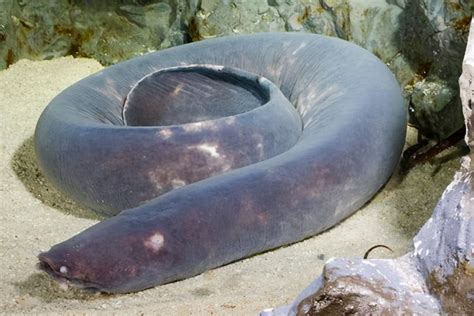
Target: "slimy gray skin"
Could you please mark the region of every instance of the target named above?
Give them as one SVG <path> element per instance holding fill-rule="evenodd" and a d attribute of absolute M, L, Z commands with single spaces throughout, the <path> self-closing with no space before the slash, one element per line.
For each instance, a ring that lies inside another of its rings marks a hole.
<path fill-rule="evenodd" d="M 35 135 L 35 148 L 40 166 L 49 180 L 68 195 L 98 212 L 115 216 L 101 222 L 39 255 L 40 267 L 63 282 L 111 293 L 127 293 L 194 276 L 207 270 L 271 249 L 299 241 L 329 228 L 354 212 L 370 199 L 388 179 L 398 161 L 405 140 L 406 111 L 398 84 L 386 66 L 370 53 L 355 45 L 335 38 L 299 33 L 264 33 L 253 35 L 228 37 L 202 41 L 148 54 L 105 69 L 69 87 L 50 103 L 39 120 Z"/>

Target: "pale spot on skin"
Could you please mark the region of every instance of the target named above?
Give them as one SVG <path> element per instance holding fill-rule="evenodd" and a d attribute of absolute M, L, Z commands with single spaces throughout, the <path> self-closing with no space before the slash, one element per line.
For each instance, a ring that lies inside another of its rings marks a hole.
<path fill-rule="evenodd" d="M 264 225 L 267 224 L 268 220 L 268 218 L 265 214 L 261 213 L 263 214 L 259 214 L 258 213 L 257 218 L 259 222 L 259 223 Z"/>
<path fill-rule="evenodd" d="M 173 188 L 183 187 L 182 186 L 186 185 L 186 182 L 182 180 L 178 179 L 174 179 L 171 181 L 171 185 L 173 186 Z"/>
<path fill-rule="evenodd" d="M 223 166 L 222 164 L 221 170 L 223 171 L 227 171 L 232 170 L 232 168 L 230 164 L 224 164 Z"/>
<path fill-rule="evenodd" d="M 236 117 L 227 117 L 225 121 L 225 124 L 229 126 L 234 125 L 235 125 L 236 119 Z"/>
<path fill-rule="evenodd" d="M 256 147 L 256 148 L 258 151 L 258 153 L 259 157 L 263 157 L 264 155 L 263 145 L 262 143 L 258 143 Z"/>
<path fill-rule="evenodd" d="M 171 94 L 174 97 L 176 97 L 182 89 L 183 88 L 183 84 L 178 84 L 175 88 Z"/>
<path fill-rule="evenodd" d="M 178 69 L 183 68 L 193 68 L 197 67 L 201 68 L 203 67 L 212 69 L 216 71 L 219 71 L 223 69 L 225 67 L 221 65 L 207 64 L 189 64 L 185 62 L 180 62 L 180 66 L 170 67 L 163 69 L 166 71 Z"/>
<path fill-rule="evenodd" d="M 299 51 L 305 47 L 306 47 L 307 44 L 304 42 L 301 44 L 300 45 L 300 46 L 292 52 L 292 54 L 293 56 L 297 54 Z"/>
<path fill-rule="evenodd" d="M 61 266 L 59 270 L 61 272 L 59 273 L 66 274 L 67 274 L 68 270 L 66 266 Z"/>
<path fill-rule="evenodd" d="M 202 144 L 202 145 L 197 146 L 197 148 L 209 154 L 210 154 L 211 157 L 218 158 L 220 157 L 220 155 L 217 151 L 217 145 Z"/>
<path fill-rule="evenodd" d="M 182 126 L 183 130 L 188 133 L 189 132 L 194 132 L 201 131 L 205 126 L 203 122 L 197 122 L 190 124 L 186 124 Z"/>
<path fill-rule="evenodd" d="M 148 249 L 154 252 L 156 252 L 160 250 L 163 247 L 164 243 L 164 237 L 161 233 L 157 232 L 156 232 L 144 241 L 144 246 Z"/>
<path fill-rule="evenodd" d="M 173 135 L 173 133 L 168 127 L 167 129 L 163 129 L 158 132 L 158 136 L 162 139 L 166 140 L 167 139 Z"/>
<path fill-rule="evenodd" d="M 221 71 L 225 67 L 221 65 L 207 64 L 190 64 L 189 66 L 190 68 L 195 67 L 204 67 L 212 69 L 216 71 Z"/>

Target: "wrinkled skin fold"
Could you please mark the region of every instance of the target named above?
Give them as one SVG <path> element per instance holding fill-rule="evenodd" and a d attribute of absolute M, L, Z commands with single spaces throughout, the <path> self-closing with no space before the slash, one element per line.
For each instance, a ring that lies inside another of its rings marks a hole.
<path fill-rule="evenodd" d="M 40 267 L 61 281 L 105 292 L 122 293 L 137 291 L 193 276 L 213 268 L 257 253 L 301 240 L 331 227 L 354 212 L 372 197 L 388 179 L 398 161 L 405 140 L 406 112 L 398 83 L 385 65 L 370 53 L 355 45 L 338 39 L 303 33 L 264 33 L 254 35 L 219 38 L 185 45 L 146 55 L 105 69 L 71 86 L 56 97 L 42 114 L 35 133 L 35 145 L 39 163 L 47 178 L 63 192 L 98 212 L 115 216 L 101 222 L 39 255 Z M 202 113 L 234 102 L 238 107 L 210 115 Z M 167 104 L 164 110 L 157 110 L 157 99 Z M 202 118 L 193 120 L 194 115 L 179 115 L 192 112 Z M 182 105 L 189 106 L 188 111 L 180 109 Z M 148 120 L 153 115 L 159 116 L 157 120 Z"/>

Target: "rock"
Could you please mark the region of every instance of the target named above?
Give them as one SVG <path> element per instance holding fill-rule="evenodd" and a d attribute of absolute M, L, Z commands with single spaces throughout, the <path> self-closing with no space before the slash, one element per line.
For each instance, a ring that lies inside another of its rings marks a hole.
<path fill-rule="evenodd" d="M 349 32 L 349 6 L 346 0 L 322 1 L 317 2 L 308 0 L 299 1 L 289 0 L 267 0 L 250 1 L 236 0 L 232 1 L 222 0 L 203 0 L 199 10 L 194 18 L 190 32 L 193 40 L 197 40 L 212 37 L 244 33 L 250 33 L 266 31 L 287 31 L 308 32 L 340 37 L 346 39 Z"/>
<path fill-rule="evenodd" d="M 351 1 L 350 18 L 350 30 L 351 28 L 350 40 L 367 49 L 383 60 L 395 75 L 403 88 L 413 82 L 416 75 L 407 58 L 401 51 L 398 41 L 398 31 L 400 28 L 400 18 L 403 13 L 403 6 L 394 1 L 385 1 L 377 0 L 373 1 L 357 0 Z M 409 93 L 404 94 L 409 95 Z"/>
<path fill-rule="evenodd" d="M 67 28 L 71 23 L 71 17 L 67 14 L 69 7 L 67 3 L 63 1 L 52 1 L 48 6 L 38 1 L 24 1 L 18 3 L 21 11 L 17 14 L 12 16 L 16 33 L 18 44 L 24 43 L 28 46 L 28 50 L 18 50 L 17 53 L 18 58 L 50 59 L 69 54 L 73 39 Z M 46 9 L 47 14 L 43 13 Z"/>
<path fill-rule="evenodd" d="M 322 275 L 312 283 L 289 305 L 273 309 L 264 310 L 261 315 L 266 316 L 275 315 L 313 315 L 321 313 L 334 314 L 419 314 L 423 315 L 442 314 L 468 314 L 474 312 L 474 166 L 471 161 L 474 155 L 472 153 L 463 159 L 461 168 L 443 194 L 431 217 L 425 224 L 413 240 L 414 250 L 398 259 L 332 259 L 326 263 Z M 470 36 L 463 64 L 463 73 L 459 80 L 464 116 L 467 128 L 466 141 L 473 153 L 474 148 L 474 115 L 472 111 L 472 103 L 474 99 L 474 20 L 470 27 Z"/>
<path fill-rule="evenodd" d="M 411 91 L 411 96 L 412 112 L 415 115 L 411 122 L 416 122 L 417 126 L 422 129 L 423 133 L 428 136 L 434 138 L 443 138 L 448 136 L 457 129 L 461 128 L 463 123 L 463 118 L 458 96 L 458 89 L 453 88 L 449 82 L 438 78 L 436 76 L 432 76 L 415 83 Z"/>
<path fill-rule="evenodd" d="M 75 56 L 90 57 L 98 60 L 103 64 L 108 65 L 154 50 L 182 44 L 188 41 L 187 36 L 187 23 L 194 14 L 198 0 L 188 1 L 171 0 L 143 5 L 135 5 L 136 1 L 129 0 L 121 1 L 113 0 L 92 2 L 83 0 L 23 1 L 1 0 L 0 5 L 0 43 L 1 69 L 22 58 L 39 59 L 48 59 L 71 54 Z"/>
<path fill-rule="evenodd" d="M 289 307 L 275 310 L 268 310 L 262 315 L 315 315 L 321 313 L 329 315 L 358 314 L 412 314 L 416 313 L 424 315 L 439 313 L 440 309 L 437 301 L 429 294 L 419 273 L 414 269 L 413 258 L 408 255 L 396 261 L 390 260 L 335 259 L 326 263 L 322 276 L 311 285 L 303 296 Z"/>
<path fill-rule="evenodd" d="M 351 40 L 370 51 L 385 62 L 391 62 L 399 53 L 399 49 L 396 43 L 396 30 L 399 29 L 399 17 L 403 10 L 398 6 L 382 1 L 371 1 L 357 0 L 351 2 L 350 18 L 351 28 Z"/>
<path fill-rule="evenodd" d="M 450 314 L 461 314 L 474 311 L 474 195 L 474 169 L 471 163 L 473 155 L 464 158 L 462 170 L 456 174 L 455 180 L 448 186 L 434 211 L 433 215 L 423 227 L 414 239 L 414 251 L 413 255 L 416 259 L 417 267 L 424 278 L 432 295 L 439 299 L 443 312 Z"/>
<path fill-rule="evenodd" d="M 462 74 L 459 80 L 460 90 L 460 98 L 463 105 L 463 111 L 467 132 L 465 140 L 473 153 L 474 151 L 474 115 L 473 111 L 474 95 L 474 44 L 472 38 L 474 31 L 472 26 L 473 22 L 471 20 L 471 25 L 469 45 L 467 45 L 466 52 L 462 68 L 463 70 Z"/>
<path fill-rule="evenodd" d="M 468 1 L 455 3 L 447 2 L 440 0 L 406 0 L 399 18 L 399 26 L 397 44 L 400 51 L 416 74 L 411 82 L 404 86 L 411 108 L 411 122 L 418 126 L 423 134 L 430 138 L 443 139 L 462 127 L 463 121 L 460 102 L 458 98 L 446 99 L 446 94 L 441 91 L 438 95 L 441 99 L 435 102 L 439 105 L 434 107 L 423 98 L 419 98 L 416 92 L 424 93 L 436 98 L 432 93 L 433 83 L 437 84 L 442 83 L 442 90 L 446 91 L 451 90 L 457 96 L 459 89 L 457 81 L 461 71 L 462 59 L 466 44 L 469 25 L 474 5 Z M 416 83 L 416 90 L 412 89 Z"/>
<path fill-rule="evenodd" d="M 203 0 L 198 11 L 191 21 L 189 32 L 193 41 L 220 36 L 236 34 L 241 34 L 274 31 L 284 31 L 284 21 L 273 7 L 269 6 L 266 0 L 247 1 L 243 0 L 235 0 L 231 1 L 225 0 Z"/>
<path fill-rule="evenodd" d="M 13 26 L 13 22 L 11 16 L 11 12 L 18 10 L 16 3 L 12 0 L 0 0 L 0 70 L 6 68 L 14 62 L 15 58 L 15 54 L 16 40 L 14 31 Z"/>
<path fill-rule="evenodd" d="M 281 10 L 279 11 L 281 15 L 286 16 L 288 31 L 301 31 L 337 37 L 348 40 L 350 32 L 350 7 L 347 1 L 320 1 L 315 3 L 307 2 L 298 3 L 293 9 L 294 13 L 288 14 L 286 10 Z"/>

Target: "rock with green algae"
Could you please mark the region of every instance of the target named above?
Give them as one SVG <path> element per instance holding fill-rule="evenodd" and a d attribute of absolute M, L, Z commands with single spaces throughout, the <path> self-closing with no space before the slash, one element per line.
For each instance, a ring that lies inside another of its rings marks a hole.
<path fill-rule="evenodd" d="M 227 35 L 242 34 L 273 31 L 285 31 L 284 26 L 285 22 L 279 15 L 276 9 L 266 1 L 260 0 L 255 1 L 235 0 L 231 1 L 225 0 L 202 0 L 196 14 L 192 19 L 191 26 L 189 30 L 191 37 L 194 41 L 209 38 Z"/>
<path fill-rule="evenodd" d="M 458 90 L 451 86 L 450 81 L 442 80 L 435 76 L 433 76 L 421 80 L 415 83 L 412 88 L 410 98 L 412 107 L 411 107 L 413 115 L 412 121 L 423 130 L 425 134 L 434 138 L 443 138 L 448 136 L 458 129 L 462 127 L 463 121 L 462 112 L 458 107 L 459 103 L 458 98 Z"/>
<path fill-rule="evenodd" d="M 153 50 L 179 45 L 187 42 L 187 23 L 196 10 L 197 0 L 189 1 L 171 0 L 158 2 L 154 1 L 134 1 L 130 0 L 120 1 L 115 0 L 101 1 L 73 0 L 37 1 L 21 1 L 1 0 L 0 5 L 0 55 L 2 59 L 0 70 L 22 58 L 37 59 L 42 60 L 71 54 L 76 56 L 91 57 L 106 65 L 112 64 Z"/>
<path fill-rule="evenodd" d="M 16 38 L 14 34 L 13 22 L 10 13 L 16 10 L 17 8 L 16 2 L 12 0 L 0 0 L 0 70 L 5 68 L 14 62 L 14 57 L 13 53 L 17 45 L 16 42 Z"/>
<path fill-rule="evenodd" d="M 411 82 L 405 85 L 411 111 L 411 122 L 418 126 L 423 134 L 431 138 L 438 139 L 445 138 L 463 126 L 461 105 L 457 96 L 459 92 L 458 79 L 461 73 L 462 60 L 467 40 L 469 25 L 474 7 L 474 3 L 470 1 L 449 2 L 440 0 L 406 0 L 399 3 L 403 10 L 399 17 L 399 23 L 400 27 L 397 31 L 397 44 L 401 53 L 416 74 Z"/>
<path fill-rule="evenodd" d="M 305 32 L 321 34 L 343 38 L 347 38 L 349 15 L 349 6 L 347 1 L 319 1 L 304 0 L 300 1 L 290 0 L 258 0 L 254 1 L 236 0 L 231 1 L 223 0 L 203 0 L 193 21 L 191 32 L 192 38 L 196 40 L 227 35 L 241 34 L 268 31 L 286 31 Z"/>

